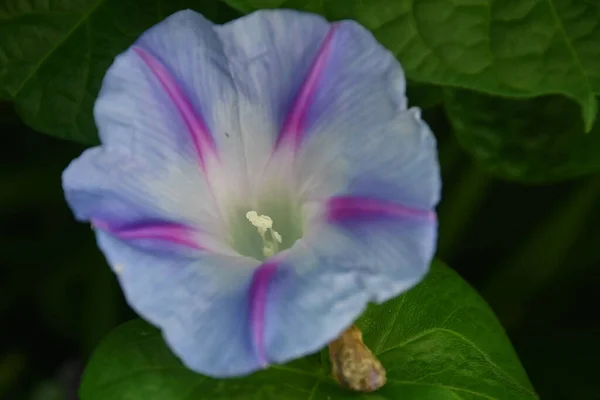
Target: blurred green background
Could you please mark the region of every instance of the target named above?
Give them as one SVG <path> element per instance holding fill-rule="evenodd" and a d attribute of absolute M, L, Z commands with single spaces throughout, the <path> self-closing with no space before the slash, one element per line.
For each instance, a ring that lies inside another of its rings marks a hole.
<path fill-rule="evenodd" d="M 421 105 L 427 106 L 425 117 L 438 137 L 444 184 L 443 200 L 439 208 L 440 230 L 438 256 L 459 272 L 493 307 L 507 331 L 541 399 L 600 399 L 600 385 L 596 376 L 600 357 L 600 293 L 600 254 L 597 250 L 600 240 L 600 173 L 569 182 L 540 186 L 511 183 L 491 177 L 460 147 L 451 129 L 442 102 L 420 98 L 418 89 L 413 97 Z M 111 329 L 135 316 L 124 301 L 117 283 L 96 246 L 89 226 L 75 222 L 63 198 L 60 179 L 62 169 L 85 148 L 81 145 L 39 134 L 21 123 L 11 103 L 0 103 L 1 156 L 0 225 L 2 229 L 2 249 L 0 257 L 0 336 L 0 399 L 75 400 L 79 374 L 86 360 L 97 344 Z"/>

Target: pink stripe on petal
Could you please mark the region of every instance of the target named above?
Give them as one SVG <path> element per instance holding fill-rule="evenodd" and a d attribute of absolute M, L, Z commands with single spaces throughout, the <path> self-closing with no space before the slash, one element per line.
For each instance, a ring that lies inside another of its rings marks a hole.
<path fill-rule="evenodd" d="M 265 317 L 268 291 L 270 282 L 279 264 L 277 260 L 271 260 L 263 264 L 254 272 L 249 292 L 249 322 L 252 341 L 259 361 L 262 367 L 268 366 L 268 360 L 265 352 L 264 343 L 264 337 Z"/>
<path fill-rule="evenodd" d="M 331 49 L 334 35 L 338 28 L 338 24 L 333 23 L 324 40 L 322 45 L 317 54 L 299 91 L 296 96 L 290 109 L 284 121 L 284 123 L 275 145 L 276 149 L 283 142 L 291 141 L 294 147 L 298 146 L 302 137 L 305 133 L 305 126 L 306 118 L 327 64 L 327 60 Z"/>
<path fill-rule="evenodd" d="M 326 214 L 329 222 L 341 222 L 351 220 L 366 220 L 378 218 L 422 218 L 431 221 L 436 221 L 436 215 L 434 211 L 409 207 L 398 204 L 370 198 L 341 196 L 332 198 L 328 201 Z"/>
<path fill-rule="evenodd" d="M 212 137 L 200 115 L 196 111 L 175 78 L 162 63 L 162 62 L 145 49 L 136 46 L 132 48 L 142 59 L 159 82 L 170 98 L 181 116 L 189 132 L 202 167 L 204 171 L 206 162 L 205 158 L 207 152 L 215 150 L 214 142 Z"/>
<path fill-rule="evenodd" d="M 104 221 L 92 220 L 93 226 L 106 232 L 120 239 L 130 240 L 151 239 L 157 240 L 180 245 L 191 248 L 202 250 L 203 248 L 193 239 L 193 230 L 183 225 L 166 223 L 154 223 L 140 224 L 133 226 L 117 227 L 111 226 Z"/>

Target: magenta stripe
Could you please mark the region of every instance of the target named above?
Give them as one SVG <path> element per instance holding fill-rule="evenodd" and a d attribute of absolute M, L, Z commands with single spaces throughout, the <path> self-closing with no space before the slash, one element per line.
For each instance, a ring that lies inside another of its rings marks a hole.
<path fill-rule="evenodd" d="M 137 224 L 134 226 L 129 226 L 119 227 L 111 226 L 107 222 L 94 219 L 92 220 L 93 226 L 106 232 L 120 239 L 138 240 L 143 239 L 152 239 L 176 244 L 196 249 L 203 249 L 193 238 L 193 230 L 183 225 L 167 223 L 153 223 Z"/>
<path fill-rule="evenodd" d="M 305 132 L 306 128 L 306 118 L 317 91 L 318 86 L 324 73 L 327 64 L 327 60 L 331 49 L 334 35 L 338 28 L 338 24 L 333 23 L 324 40 L 322 45 L 317 54 L 300 89 L 295 98 L 290 110 L 289 110 L 278 138 L 275 147 L 277 148 L 282 142 L 286 142 L 291 139 L 294 147 L 298 146 L 302 136 Z"/>
<path fill-rule="evenodd" d="M 249 322 L 252 340 L 256 354 L 262 367 L 266 367 L 268 363 L 264 345 L 264 339 L 265 317 L 267 302 L 267 298 L 269 286 L 271 280 L 278 267 L 278 262 L 274 259 L 263 264 L 254 272 L 251 285 L 249 291 Z"/>
<path fill-rule="evenodd" d="M 188 130 L 203 169 L 205 169 L 206 159 L 205 161 L 206 153 L 210 151 L 214 152 L 215 148 L 213 139 L 200 115 L 196 111 L 175 78 L 161 62 L 149 52 L 142 48 L 136 46 L 132 48 L 142 59 L 160 83 L 177 109 L 183 120 Z"/>
<path fill-rule="evenodd" d="M 327 219 L 331 222 L 338 222 L 350 220 L 381 218 L 421 218 L 432 221 L 436 221 L 436 216 L 435 212 L 431 210 L 414 208 L 398 204 L 375 199 L 360 197 L 352 197 L 341 196 L 329 199 L 327 206 Z"/>

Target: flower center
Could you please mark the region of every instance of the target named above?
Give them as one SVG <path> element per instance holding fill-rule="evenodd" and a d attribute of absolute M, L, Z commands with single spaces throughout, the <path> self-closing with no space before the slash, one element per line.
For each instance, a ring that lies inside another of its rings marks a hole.
<path fill-rule="evenodd" d="M 236 207 L 232 207 L 227 223 L 231 248 L 241 255 L 262 261 L 290 248 L 303 236 L 306 220 L 302 206 L 286 193 L 272 188 L 268 191 L 264 191 L 264 195 L 252 202 L 240 201 Z"/>
<path fill-rule="evenodd" d="M 260 215 L 255 211 L 251 210 L 246 213 L 246 217 L 251 224 L 256 227 L 259 234 L 262 239 L 263 245 L 262 253 L 267 258 L 272 256 L 278 252 L 279 246 L 282 242 L 282 237 L 278 232 L 273 229 L 273 221 L 268 215 Z M 266 237 L 268 231 L 270 238 Z"/>

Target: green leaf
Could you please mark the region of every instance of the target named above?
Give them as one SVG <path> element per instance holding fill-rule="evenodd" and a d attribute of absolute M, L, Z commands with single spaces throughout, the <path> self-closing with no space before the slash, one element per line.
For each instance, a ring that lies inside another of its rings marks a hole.
<path fill-rule="evenodd" d="M 485 302 L 454 272 L 439 262 L 435 262 L 429 275 L 420 285 L 401 296 L 382 305 L 369 307 L 358 323 L 364 333 L 365 342 L 378 356 L 388 371 L 388 384 L 375 394 L 361 395 L 344 390 L 331 378 L 324 354 L 317 354 L 280 366 L 275 366 L 246 378 L 225 380 L 215 380 L 198 375 L 183 367 L 165 345 L 158 330 L 137 319 L 118 328 L 109 335 L 95 352 L 85 372 L 80 392 L 82 400 L 210 399 L 215 400 L 235 399 L 338 400 L 342 399 L 403 400 L 473 399 L 516 400 L 537 398 L 502 328 Z"/>
<path fill-rule="evenodd" d="M 44 1 L 28 0 L 3 0 L 0 4 L 0 98 L 13 99 L 19 114 L 24 121 L 34 129 L 55 136 L 90 143 L 97 143 L 97 134 L 92 115 L 92 107 L 105 73 L 116 55 L 123 51 L 145 30 L 176 10 L 194 8 L 203 13 L 209 18 L 221 22 L 236 16 L 233 12 L 218 0 L 48 0 Z"/>
<path fill-rule="evenodd" d="M 523 97 L 554 93 L 560 93 L 579 102 L 587 130 L 591 129 L 597 109 L 595 94 L 600 93 L 600 3 L 587 0 L 478 0 L 459 2 L 445 0 L 224 0 L 245 13 L 261 8 L 285 7 L 317 12 L 332 20 L 355 19 L 374 32 L 379 41 L 397 55 L 406 70 L 408 78 L 415 81 L 473 89 L 498 95 Z"/>
<path fill-rule="evenodd" d="M 547 182 L 564 180 L 600 170 L 600 124 L 596 124 L 589 134 L 585 134 L 583 124 L 578 116 L 576 104 L 563 97 L 557 96 L 548 96 L 527 100 L 513 100 L 493 97 L 464 90 L 446 90 L 444 103 L 450 120 L 461 144 L 491 172 L 506 179 L 530 182 Z"/>

